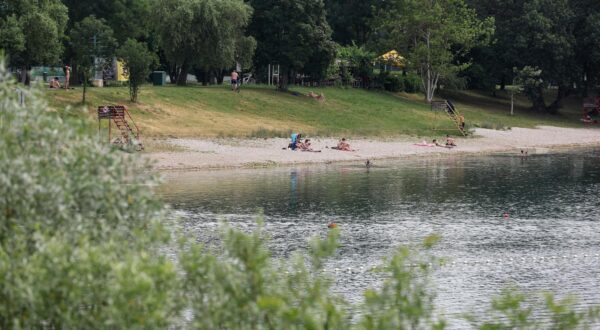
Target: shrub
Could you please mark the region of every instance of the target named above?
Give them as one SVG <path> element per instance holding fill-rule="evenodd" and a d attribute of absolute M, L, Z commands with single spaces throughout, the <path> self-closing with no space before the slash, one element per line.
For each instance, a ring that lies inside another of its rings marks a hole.
<path fill-rule="evenodd" d="M 422 91 L 421 84 L 422 84 L 421 80 L 419 76 L 413 73 L 408 73 L 403 77 L 404 83 L 404 91 L 408 93 L 417 93 L 421 91 Z"/>
<path fill-rule="evenodd" d="M 405 87 L 404 86 L 404 82 L 401 76 L 393 75 L 389 74 L 384 77 L 383 84 L 385 90 L 388 91 L 393 92 L 397 92 L 404 91 Z"/>
<path fill-rule="evenodd" d="M 157 249 L 168 237 L 157 222 L 165 217 L 163 209 L 148 187 L 156 184 L 156 179 L 145 171 L 146 166 L 127 154 L 99 144 L 87 132 L 88 124 L 81 120 L 60 118 L 47 110 L 47 106 L 36 91 L 26 92 L 26 105 L 20 106 L 14 91 L 17 86 L 0 64 L 0 189 L 0 312 L 0 329 L 25 328 L 164 328 L 178 312 L 176 271 L 172 263 L 157 255 Z"/>

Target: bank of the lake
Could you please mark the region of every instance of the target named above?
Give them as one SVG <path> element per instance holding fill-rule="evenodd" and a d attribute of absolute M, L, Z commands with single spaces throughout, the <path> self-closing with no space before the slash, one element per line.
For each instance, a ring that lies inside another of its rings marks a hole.
<path fill-rule="evenodd" d="M 154 161 L 154 167 L 159 170 L 190 170 L 220 168 L 272 166 L 315 163 L 346 162 L 425 156 L 431 157 L 464 154 L 477 154 L 501 152 L 520 154 L 522 150 L 529 154 L 544 153 L 550 148 L 600 146 L 600 129 L 592 128 L 567 128 L 547 126 L 541 126 L 534 129 L 528 128 L 514 128 L 507 130 L 476 129 L 474 136 L 466 138 L 456 138 L 457 147 L 450 149 L 439 147 L 418 146 L 420 139 L 411 137 L 388 139 L 349 139 L 350 145 L 357 151 L 345 152 L 331 149 L 338 141 L 331 138 L 311 138 L 313 148 L 322 152 L 311 152 L 291 151 L 284 148 L 289 141 L 283 138 L 253 139 L 178 139 L 158 140 L 164 151 L 147 153 L 147 157 Z M 444 143 L 444 136 L 437 138 Z M 156 144 L 156 140 L 148 142 Z"/>

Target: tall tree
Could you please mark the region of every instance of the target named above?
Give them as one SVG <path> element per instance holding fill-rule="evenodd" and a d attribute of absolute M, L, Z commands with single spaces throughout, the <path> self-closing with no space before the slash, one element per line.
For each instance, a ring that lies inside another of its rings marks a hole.
<path fill-rule="evenodd" d="M 281 68 L 279 86 L 283 90 L 287 89 L 289 77 L 294 73 L 308 73 L 315 79 L 321 79 L 335 55 L 335 44 L 331 39 L 331 29 L 326 21 L 324 4 L 322 0 L 251 0 L 250 2 L 254 9 L 254 15 L 248 31 L 257 39 L 257 46 L 255 62 L 257 68 L 264 68 L 269 64 L 279 64 Z"/>
<path fill-rule="evenodd" d="M 523 14 L 523 6 L 525 1 L 503 0 L 468 0 L 467 3 L 474 8 L 481 19 L 488 17 L 493 17 L 495 21 L 495 29 L 491 44 L 475 47 L 469 55 L 473 57 L 474 67 L 466 73 L 470 79 L 474 79 L 474 88 L 483 88 L 490 87 L 495 90 L 496 83 L 500 84 L 500 89 L 504 90 L 505 86 L 510 83 L 513 77 L 513 68 L 527 66 L 520 51 L 515 46 L 515 39 L 524 29 L 522 20 L 520 18 Z"/>
<path fill-rule="evenodd" d="M 431 102 L 441 79 L 452 79 L 459 71 L 467 68 L 470 63 L 456 61 L 459 57 L 463 56 L 476 45 L 487 42 L 493 31 L 493 19 L 478 20 L 474 10 L 468 7 L 463 0 L 433 0 L 429 1 L 415 0 L 392 0 L 385 11 L 381 11 L 377 22 L 378 27 L 384 31 L 384 38 L 388 44 L 404 52 L 408 60 L 409 67 L 417 71 L 420 76 L 427 101 Z"/>
<path fill-rule="evenodd" d="M 382 2 L 374 0 L 325 0 L 325 6 L 327 14 L 327 20 L 333 31 L 332 36 L 333 40 L 342 45 L 351 45 L 353 42 L 360 46 L 367 43 L 372 33 L 372 26 L 371 21 L 373 18 L 373 13 L 382 6 Z"/>
<path fill-rule="evenodd" d="M 28 0 L 5 0 L 0 7 L 0 47 L 7 51 L 12 65 L 21 67 L 21 82 L 27 83 L 27 72 L 33 65 L 58 63 L 63 51 L 62 41 L 67 23 L 67 8 L 58 0 L 46 0 L 42 1 Z"/>
<path fill-rule="evenodd" d="M 573 32 L 575 39 L 575 56 L 578 66 L 581 70 L 579 73 L 578 86 L 581 86 L 581 91 L 583 96 L 587 96 L 590 88 L 600 83 L 600 2 L 593 0 L 571 0 L 569 3 L 575 15 L 574 21 L 575 23 Z"/>
<path fill-rule="evenodd" d="M 128 73 L 130 96 L 131 102 L 137 102 L 140 85 L 147 79 L 153 66 L 155 66 L 158 60 L 156 54 L 149 51 L 146 44 L 129 38 L 117 51 L 117 56 L 125 61 L 125 66 Z"/>
<path fill-rule="evenodd" d="M 117 44 L 114 38 L 112 29 L 107 25 L 103 19 L 98 19 L 92 16 L 83 19 L 81 22 L 75 23 L 70 35 L 72 46 L 79 71 L 83 78 L 83 87 L 82 102 L 85 103 L 86 99 L 86 87 L 95 69 L 101 67 L 107 63 L 111 63 Z"/>
<path fill-rule="evenodd" d="M 240 37 L 248 23 L 253 9 L 241 0 L 158 0 L 154 9 L 155 11 L 156 30 L 159 37 L 159 43 L 166 58 L 172 66 L 171 74 L 171 81 L 177 81 L 177 85 L 185 85 L 188 73 L 194 66 L 205 68 L 221 68 L 230 67 L 235 64 L 236 47 Z"/>
<path fill-rule="evenodd" d="M 528 66 L 536 67 L 542 70 L 541 77 L 544 81 L 552 82 L 558 86 L 556 99 L 548 107 L 542 102 L 534 102 L 534 110 L 555 113 L 560 109 L 563 100 L 568 94 L 573 83 L 577 78 L 577 73 L 574 50 L 575 40 L 573 33 L 574 14 L 567 0 L 528 0 L 523 7 L 523 14 L 520 18 L 520 24 L 523 28 L 514 40 L 515 46 Z"/>
<path fill-rule="evenodd" d="M 118 31 L 115 37 L 120 44 L 129 38 L 144 39 L 149 36 L 151 20 L 150 14 L 151 8 L 151 0 L 62 0 L 65 5 L 69 7 L 69 18 L 71 23 L 71 27 L 77 22 L 81 21 L 85 18 L 92 15 L 100 19 L 104 19 L 106 24 L 114 31 Z"/>

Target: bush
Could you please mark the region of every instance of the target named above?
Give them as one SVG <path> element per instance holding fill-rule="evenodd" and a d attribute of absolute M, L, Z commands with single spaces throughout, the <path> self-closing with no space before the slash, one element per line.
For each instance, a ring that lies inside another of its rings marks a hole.
<path fill-rule="evenodd" d="M 417 93 L 422 91 L 421 85 L 422 85 L 421 79 L 417 74 L 411 73 L 407 73 L 406 76 L 403 76 L 404 84 L 405 88 L 404 89 L 405 92 L 410 93 Z"/>
<path fill-rule="evenodd" d="M 14 91 L 17 86 L 0 64 L 0 189 L 0 299 L 0 329 L 39 328 L 79 329 L 105 327 L 114 328 L 165 328 L 178 311 L 176 268 L 163 257 L 158 256 L 158 247 L 168 238 L 158 221 L 164 218 L 163 209 L 148 187 L 156 184 L 156 179 L 145 171 L 146 167 L 128 154 L 100 145 L 87 132 L 89 125 L 82 120 L 62 119 L 47 110 L 47 105 L 36 91 L 26 92 L 26 105 L 20 106 Z"/>
<path fill-rule="evenodd" d="M 388 74 L 384 77 L 383 84 L 385 90 L 388 91 L 393 92 L 397 92 L 404 91 L 405 87 L 404 84 L 404 80 L 400 76 Z"/>

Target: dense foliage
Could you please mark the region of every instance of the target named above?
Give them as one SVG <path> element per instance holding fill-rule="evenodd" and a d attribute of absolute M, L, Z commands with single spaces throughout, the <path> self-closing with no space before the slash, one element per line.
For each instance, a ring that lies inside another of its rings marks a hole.
<path fill-rule="evenodd" d="M 382 43 L 404 51 L 407 57 L 409 66 L 421 76 L 422 86 L 428 102 L 432 101 L 436 90 L 440 82 L 453 79 L 457 73 L 469 66 L 469 62 L 459 62 L 455 60 L 479 43 L 485 43 L 488 37 L 493 31 L 493 18 L 488 18 L 482 21 L 478 20 L 474 10 L 466 6 L 462 0 L 425 1 L 417 0 L 398 0 L 390 2 L 386 8 L 379 13 L 378 26 L 388 34 L 382 39 Z"/>
<path fill-rule="evenodd" d="M 236 51 L 248 43 L 241 44 L 244 29 L 248 24 L 253 9 L 241 0 L 193 0 L 189 1 L 167 0 L 159 0 L 156 5 L 154 15 L 156 23 L 155 29 L 159 37 L 159 42 L 172 71 L 172 80 L 176 80 L 179 85 L 185 85 L 187 81 L 187 76 L 192 68 L 197 67 L 206 71 L 212 69 L 222 70 L 234 67 Z M 246 46 L 246 51 L 252 51 L 252 46 Z"/>
<path fill-rule="evenodd" d="M 68 19 L 67 14 L 68 8 L 59 0 L 47 0 L 43 1 L 27 0 L 5 0 L 0 3 L 0 48 L 6 51 L 12 65 L 22 69 L 21 82 L 28 82 L 28 78 L 25 73 L 32 65 L 57 63 L 62 55 L 63 49 L 62 42 Z"/>
<path fill-rule="evenodd" d="M 121 46 L 129 39 L 147 43 L 149 51 L 158 56 L 160 69 L 168 71 L 171 83 L 187 84 L 188 73 L 194 73 L 201 84 L 221 84 L 225 75 L 236 69 L 250 74 L 260 82 L 267 82 L 268 65 L 279 65 L 278 87 L 285 90 L 288 84 L 307 82 L 347 85 L 353 80 L 362 82 L 355 87 L 401 89 L 404 79 L 387 73 L 365 72 L 365 63 L 351 64 L 345 48 L 363 51 L 375 65 L 377 57 L 394 49 L 407 59 L 402 74 L 418 74 L 422 82 L 418 90 L 424 92 L 426 101 L 431 101 L 440 87 L 482 89 L 494 94 L 498 85 L 501 90 L 514 82 L 517 72 L 527 67 L 539 68 L 541 79 L 557 90 L 555 99 L 548 100 L 543 90 L 532 103 L 532 110 L 553 113 L 559 112 L 563 99 L 573 93 L 587 96 L 596 92 L 600 77 L 600 2 L 592 0 L 442 0 L 428 1 L 406 0 L 377 1 L 303 0 L 188 0 L 184 1 L 166 0 L 63 0 L 25 1 L 5 0 L 0 3 L 0 47 L 9 57 L 11 66 L 19 70 L 22 83 L 28 83 L 27 69 L 40 65 L 70 65 L 74 68 L 73 79 L 85 83 L 89 80 L 89 66 L 80 53 L 90 44 L 74 38 L 83 23 L 92 17 L 114 32 L 114 39 Z"/>
<path fill-rule="evenodd" d="M 255 65 L 257 69 L 266 70 L 267 65 L 272 64 L 280 65 L 281 69 L 279 84 L 280 89 L 287 89 L 288 82 L 299 74 L 309 75 L 313 80 L 320 80 L 325 76 L 327 69 L 335 56 L 335 44 L 331 39 L 331 29 L 326 21 L 324 4 L 322 0 L 251 0 L 250 3 L 254 9 L 254 15 L 248 31 L 257 39 L 257 47 L 255 59 Z"/>

